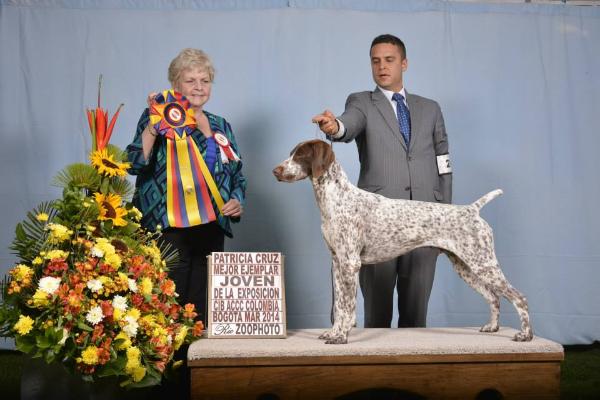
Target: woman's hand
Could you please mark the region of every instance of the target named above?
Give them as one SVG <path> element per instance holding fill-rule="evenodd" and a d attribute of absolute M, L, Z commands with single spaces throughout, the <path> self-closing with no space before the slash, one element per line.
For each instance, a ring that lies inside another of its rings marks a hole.
<path fill-rule="evenodd" d="M 147 100 L 148 108 L 151 108 L 155 98 L 158 94 L 158 92 L 152 92 L 148 95 Z"/>
<path fill-rule="evenodd" d="M 243 212 L 243 208 L 240 203 L 237 199 L 232 199 L 223 205 L 221 212 L 222 211 L 223 216 L 233 217 L 237 217 L 241 216 Z"/>

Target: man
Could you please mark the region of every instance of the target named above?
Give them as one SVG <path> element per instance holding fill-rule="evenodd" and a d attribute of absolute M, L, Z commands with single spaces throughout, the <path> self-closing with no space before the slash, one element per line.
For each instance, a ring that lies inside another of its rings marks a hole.
<path fill-rule="evenodd" d="M 438 104 L 433 100 L 407 93 L 403 84 L 403 74 L 408 68 L 405 45 L 398 37 L 387 34 L 376 37 L 371 44 L 370 54 L 373 79 L 377 85 L 376 90 L 350 94 L 347 100 L 344 113 L 337 118 L 328 110 L 314 117 L 313 122 L 318 123 L 322 131 L 332 139 L 347 142 L 356 141 L 360 163 L 359 188 L 391 198 L 450 203 L 452 179 L 448 153 L 448 143 L 442 113 Z M 363 266 L 360 271 L 360 283 L 364 301 L 365 327 L 390 327 L 393 314 L 393 293 L 396 286 L 398 297 L 399 327 L 424 327 L 426 323 L 427 307 L 433 283 L 436 261 L 439 251 L 433 248 L 421 248 L 395 259 L 380 264 Z"/>

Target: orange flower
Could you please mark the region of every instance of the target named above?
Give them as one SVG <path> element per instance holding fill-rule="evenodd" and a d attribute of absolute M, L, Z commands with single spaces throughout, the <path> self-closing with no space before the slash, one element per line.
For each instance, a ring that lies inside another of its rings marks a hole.
<path fill-rule="evenodd" d="M 202 321 L 196 321 L 196 322 L 193 328 L 193 336 L 197 337 L 201 336 L 204 329 L 204 325 Z"/>
<path fill-rule="evenodd" d="M 173 281 L 174 280 L 168 279 L 161 283 L 160 288 L 163 294 L 170 296 L 173 296 L 175 292 L 175 285 Z"/>
<path fill-rule="evenodd" d="M 195 309 L 195 305 L 191 303 L 189 303 L 184 306 L 184 311 L 183 316 L 186 318 L 192 319 L 196 317 L 197 315 L 198 314 L 194 311 Z"/>

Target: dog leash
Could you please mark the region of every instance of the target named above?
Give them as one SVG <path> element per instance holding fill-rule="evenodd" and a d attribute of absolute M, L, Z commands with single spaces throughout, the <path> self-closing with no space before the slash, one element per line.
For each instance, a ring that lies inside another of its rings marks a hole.
<path fill-rule="evenodd" d="M 317 139 L 321 139 L 321 135 L 323 135 L 325 140 L 323 141 L 328 141 L 333 151 L 333 145 L 334 141 L 330 138 L 332 137 L 324 133 L 320 130 L 319 125 L 318 123 L 315 123 L 315 138 Z"/>

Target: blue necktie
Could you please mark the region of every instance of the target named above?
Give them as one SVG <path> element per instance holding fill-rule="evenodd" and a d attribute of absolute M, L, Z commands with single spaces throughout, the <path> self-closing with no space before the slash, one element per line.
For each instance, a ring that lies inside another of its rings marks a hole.
<path fill-rule="evenodd" d="M 399 93 L 393 93 L 392 100 L 396 101 L 397 105 L 397 115 L 399 126 L 400 131 L 404 139 L 407 146 L 408 147 L 410 140 L 411 131 L 410 114 L 408 109 L 404 102 L 404 97 Z"/>

